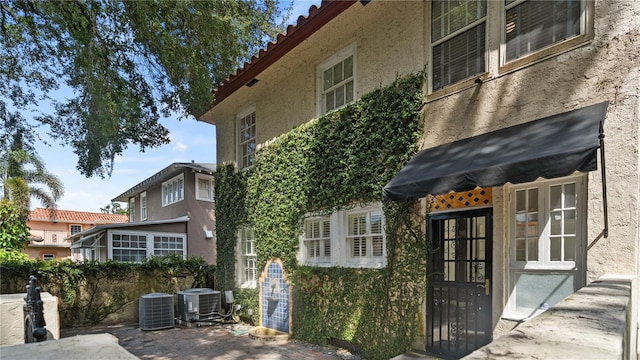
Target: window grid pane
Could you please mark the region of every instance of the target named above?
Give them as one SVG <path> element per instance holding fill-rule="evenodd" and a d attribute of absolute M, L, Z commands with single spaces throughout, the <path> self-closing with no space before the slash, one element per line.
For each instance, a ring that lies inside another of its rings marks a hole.
<path fill-rule="evenodd" d="M 245 168 L 254 165 L 255 160 L 256 140 L 256 116 L 254 112 L 240 119 L 240 142 L 241 164 L 242 168 Z"/>
<path fill-rule="evenodd" d="M 353 64 L 353 55 L 324 71 L 323 93 L 324 101 L 324 113 L 338 108 L 353 101 L 354 97 L 353 77 L 354 73 Z"/>
<path fill-rule="evenodd" d="M 322 217 L 324 218 L 310 219 L 305 220 L 305 231 L 304 235 L 305 239 L 304 243 L 307 250 L 307 259 L 314 261 L 329 261 L 331 253 L 330 226 L 330 222 L 328 217 Z"/>
<path fill-rule="evenodd" d="M 146 235 L 122 234 L 112 234 L 112 254 L 113 260 L 128 262 L 141 262 L 147 256 Z"/>
<path fill-rule="evenodd" d="M 432 86 L 434 91 L 481 73 L 485 72 L 485 23 L 482 23 L 456 36 L 433 47 L 433 71 Z"/>
<path fill-rule="evenodd" d="M 506 48 L 506 61 L 511 61 L 548 46 L 580 34 L 580 21 L 582 13 L 581 0 L 561 0 L 559 1 L 527 1 L 506 10 L 506 24 L 505 28 Z"/>

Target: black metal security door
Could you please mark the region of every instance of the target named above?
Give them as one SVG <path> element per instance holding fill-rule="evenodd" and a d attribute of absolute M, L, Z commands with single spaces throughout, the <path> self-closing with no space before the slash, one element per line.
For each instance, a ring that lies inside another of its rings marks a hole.
<path fill-rule="evenodd" d="M 447 357 L 461 357 L 490 342 L 492 330 L 491 305 L 491 245 L 492 241 L 491 230 L 492 208 L 432 215 L 427 218 L 430 239 L 432 240 L 432 254 L 428 268 L 427 351 Z"/>

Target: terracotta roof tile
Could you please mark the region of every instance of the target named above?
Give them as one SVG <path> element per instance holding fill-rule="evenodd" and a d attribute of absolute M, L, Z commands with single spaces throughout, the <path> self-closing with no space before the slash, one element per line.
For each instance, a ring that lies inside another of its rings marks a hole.
<path fill-rule="evenodd" d="M 128 217 L 125 215 L 111 214 L 88 212 L 65 210 L 60 209 L 56 210 L 53 218 L 51 217 L 51 213 L 49 209 L 41 208 L 36 208 L 30 212 L 29 220 L 34 220 L 53 221 L 84 224 L 97 224 L 120 223 L 128 222 Z"/>

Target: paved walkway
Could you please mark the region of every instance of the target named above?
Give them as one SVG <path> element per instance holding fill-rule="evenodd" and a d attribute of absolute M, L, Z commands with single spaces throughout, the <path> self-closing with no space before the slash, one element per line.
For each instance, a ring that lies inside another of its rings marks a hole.
<path fill-rule="evenodd" d="M 296 360 L 358 360 L 359 356 L 351 354 L 345 350 L 308 344 L 293 340 L 287 341 L 267 341 L 250 338 L 246 332 L 250 327 L 243 325 L 219 325 L 203 327 L 177 327 L 169 329 L 150 331 L 140 330 L 136 324 L 69 329 L 61 329 L 61 338 L 65 338 L 80 335 L 108 333 L 116 337 L 119 345 L 140 359 L 168 360 L 173 359 L 188 359 L 192 360 L 203 359 L 238 360 L 283 360 L 287 359 Z M 94 358 L 90 360 L 102 360 Z"/>

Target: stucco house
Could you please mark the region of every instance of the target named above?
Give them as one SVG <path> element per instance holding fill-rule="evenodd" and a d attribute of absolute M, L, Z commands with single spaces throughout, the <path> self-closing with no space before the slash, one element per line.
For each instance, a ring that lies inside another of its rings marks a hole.
<path fill-rule="evenodd" d="M 43 260 L 49 260 L 67 258 L 71 257 L 71 243 L 69 237 L 99 224 L 121 223 L 126 221 L 127 217 L 123 215 L 77 211 L 58 209 L 54 211 L 44 208 L 37 208 L 30 211 L 27 224 L 30 230 L 30 237 L 23 251 L 32 258 L 37 258 Z"/>
<path fill-rule="evenodd" d="M 421 105 L 422 124 L 415 157 L 399 166 L 389 181 L 380 184 L 378 200 L 364 203 L 354 196 L 352 206 L 321 208 L 300 204 L 300 236 L 296 249 L 297 265 L 311 266 L 312 280 L 331 283 L 331 268 L 384 269 L 390 264 L 385 204 L 417 200 L 426 249 L 425 297 L 416 311 L 420 320 L 414 331 L 413 348 L 447 356 L 462 356 L 487 343 L 502 330 L 533 317 L 605 274 L 627 274 L 637 277 L 640 269 L 640 26 L 640 2 L 576 0 L 534 1 L 478 1 L 324 1 L 281 35 L 214 90 L 214 106 L 200 119 L 217 126 L 217 164 L 231 164 L 250 179 L 265 174 L 258 164 L 259 157 L 292 133 L 302 132 L 343 109 L 357 111 L 349 105 L 404 76 L 424 74 Z M 260 270 L 255 260 L 279 254 L 260 254 L 260 243 L 270 236 L 269 230 L 253 230 L 258 213 L 238 227 L 236 249 L 236 287 L 252 287 Z M 308 151 L 289 165 L 294 168 L 314 155 Z M 342 173 L 328 170 L 325 176 L 338 178 Z M 305 196 L 327 189 L 305 189 Z M 343 332 L 356 339 L 359 331 Z M 355 156 L 345 151 L 345 163 Z M 328 297 L 330 287 L 320 290 Z"/>
<path fill-rule="evenodd" d="M 112 199 L 112 201 L 128 203 L 129 215 L 128 222 L 99 225 L 71 236 L 74 258 L 81 260 L 89 259 L 102 261 L 109 260 L 140 262 L 143 258 L 153 255 L 157 256 L 175 254 L 183 256 L 201 256 L 209 263 L 215 263 L 215 245 L 214 182 L 215 164 L 191 163 L 173 163 Z"/>

